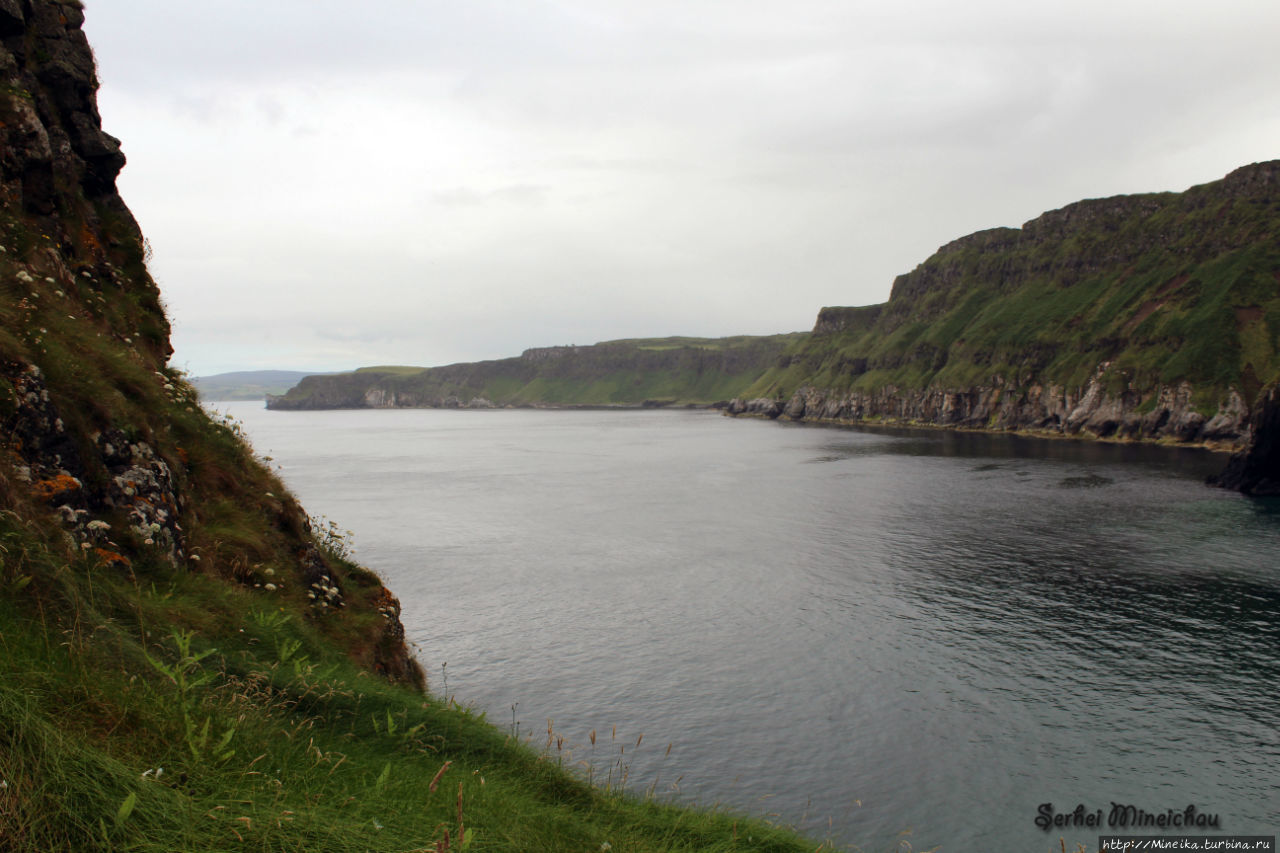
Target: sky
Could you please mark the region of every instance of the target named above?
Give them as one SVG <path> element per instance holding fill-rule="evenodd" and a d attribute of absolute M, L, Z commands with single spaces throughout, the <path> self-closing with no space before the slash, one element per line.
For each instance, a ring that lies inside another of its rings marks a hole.
<path fill-rule="evenodd" d="M 1017 225 L 1078 199 L 1185 188 L 1218 179 L 1238 166 L 1280 157 L 1280 4 L 1269 0 L 1104 0 L 880 0 L 362 0 L 86 0 L 85 30 L 97 56 L 104 130 L 121 139 L 128 162 L 117 183 L 151 243 L 151 267 L 173 321 L 174 365 L 196 376 L 255 369 L 330 371 L 380 364 L 434 365 L 518 355 L 524 348 L 635 337 L 767 334 L 810 329 L 820 307 L 886 301 L 892 282 L 954 238 L 986 228 Z"/>

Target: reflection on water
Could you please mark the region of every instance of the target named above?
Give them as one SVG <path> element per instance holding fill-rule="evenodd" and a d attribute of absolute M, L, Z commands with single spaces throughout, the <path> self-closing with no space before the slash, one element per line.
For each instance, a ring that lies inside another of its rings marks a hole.
<path fill-rule="evenodd" d="M 508 722 L 516 702 L 522 732 L 554 727 L 581 745 L 591 729 L 645 736 L 643 748 L 626 753 L 633 781 L 666 792 L 678 776 L 679 796 L 766 813 L 871 849 L 891 849 L 904 829 L 913 848 L 1047 850 L 1057 843 L 1032 824 L 1039 805 L 1106 807 L 1114 800 L 1157 811 L 1189 805 L 1222 815 L 1224 832 L 1272 835 L 1279 821 L 1280 713 L 1273 696 L 1280 677 L 1280 502 L 1251 501 L 1201 485 L 1223 458 L 1202 452 L 947 432 L 818 428 L 673 412 L 278 412 L 244 411 L 256 447 L 275 456 L 307 506 L 353 528 L 360 556 L 388 577 L 430 673 L 447 660 L 450 691 Z M 1096 832 L 1075 839 L 1095 848 Z"/>

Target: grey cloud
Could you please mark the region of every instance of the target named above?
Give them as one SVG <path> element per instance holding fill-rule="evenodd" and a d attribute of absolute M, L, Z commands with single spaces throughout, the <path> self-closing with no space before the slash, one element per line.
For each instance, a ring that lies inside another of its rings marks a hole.
<path fill-rule="evenodd" d="M 457 187 L 432 193 L 428 197 L 432 203 L 447 207 L 465 207 L 478 206 L 495 202 L 521 205 L 536 206 L 545 203 L 549 190 L 547 186 L 520 184 L 501 187 L 491 190 L 478 190 L 467 187 Z"/>

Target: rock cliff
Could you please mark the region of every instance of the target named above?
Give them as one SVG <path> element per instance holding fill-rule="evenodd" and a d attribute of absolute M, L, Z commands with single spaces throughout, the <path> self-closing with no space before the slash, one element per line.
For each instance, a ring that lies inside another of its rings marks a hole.
<path fill-rule="evenodd" d="M 1251 413 L 1252 441 L 1232 456 L 1223 472 L 1209 482 L 1256 496 L 1280 496 L 1280 385 L 1273 384 L 1259 394 Z"/>
<path fill-rule="evenodd" d="M 0 0 L 0 282 L 5 294 L 0 312 L 0 509 L 37 531 L 53 525 L 67 565 L 78 571 L 110 571 L 157 580 L 173 573 L 197 573 L 295 605 L 357 660 L 395 680 L 422 683 L 422 673 L 406 649 L 396 601 L 374 576 L 314 540 L 307 517 L 275 477 L 256 459 L 233 427 L 206 418 L 181 373 L 169 367 L 169 325 L 145 263 L 146 242 L 114 183 L 125 161 L 119 142 L 101 129 L 94 59 L 82 29 L 84 13 L 78 0 Z M 341 612 L 370 614 L 368 621 L 342 616 Z M 27 594 L 50 594 L 30 582 Z"/>
<path fill-rule="evenodd" d="M 972 234 L 945 245 L 913 271 L 895 279 L 888 303 L 857 308 L 823 308 L 811 334 L 782 355 L 777 365 L 729 405 L 729 413 L 833 422 L 879 421 L 1194 443 L 1237 449 L 1250 445 L 1257 427 L 1259 391 L 1280 374 L 1280 160 L 1238 168 L 1223 179 L 1181 192 L 1087 200 L 1044 214 L 1018 228 L 998 228 Z"/>

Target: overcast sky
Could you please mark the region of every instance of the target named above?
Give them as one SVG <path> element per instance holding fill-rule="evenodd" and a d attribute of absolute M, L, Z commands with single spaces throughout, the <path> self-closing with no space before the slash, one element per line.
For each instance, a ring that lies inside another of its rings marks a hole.
<path fill-rule="evenodd" d="M 87 0 L 85 29 L 97 53 L 104 129 L 121 139 L 129 160 L 118 185 L 153 246 L 152 268 L 174 321 L 175 365 L 198 375 L 245 369 L 337 370 L 386 363 L 430 365 L 513 355 L 528 347 L 636 336 L 761 334 L 809 329 L 820 306 L 884 302 L 894 276 L 912 269 L 945 242 L 978 229 L 1015 225 L 1080 198 L 1188 188 L 1250 162 L 1280 158 L 1280 4 L 1273 0 L 924 2 L 840 0 L 362 0 Z"/>

